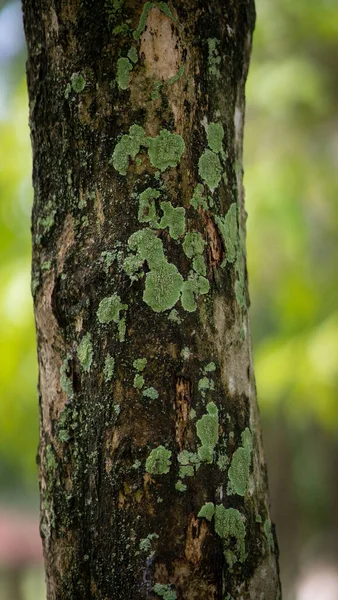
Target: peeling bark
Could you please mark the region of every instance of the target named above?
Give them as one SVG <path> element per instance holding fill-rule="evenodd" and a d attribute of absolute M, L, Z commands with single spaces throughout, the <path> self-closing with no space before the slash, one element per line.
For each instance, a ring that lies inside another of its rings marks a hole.
<path fill-rule="evenodd" d="M 245 81 L 249 62 L 254 16 L 253 1 L 217 1 L 145 2 L 129 0 L 83 1 L 23 0 L 28 56 L 27 73 L 29 90 L 34 182 L 32 287 L 35 306 L 39 369 L 40 419 L 39 471 L 41 498 L 41 532 L 44 548 L 48 600 L 93 600 L 163 598 L 167 600 L 276 599 L 280 597 L 276 539 L 269 515 L 266 472 L 261 441 L 252 362 L 245 253 L 245 216 L 242 180 L 242 147 Z"/>

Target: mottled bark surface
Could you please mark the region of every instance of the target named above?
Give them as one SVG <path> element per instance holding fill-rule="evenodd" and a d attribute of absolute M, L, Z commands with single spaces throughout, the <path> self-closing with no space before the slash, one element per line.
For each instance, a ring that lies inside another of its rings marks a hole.
<path fill-rule="evenodd" d="M 35 307 L 39 359 L 41 528 L 43 538 L 49 600 L 133 600 L 152 598 L 195 600 L 274 599 L 279 597 L 276 541 L 269 517 L 266 474 L 261 442 L 252 365 L 245 258 L 245 218 L 242 182 L 242 138 L 245 82 L 255 19 L 252 0 L 156 2 L 112 0 L 23 0 L 28 51 L 28 80 L 34 165 L 33 252 L 32 285 Z"/>

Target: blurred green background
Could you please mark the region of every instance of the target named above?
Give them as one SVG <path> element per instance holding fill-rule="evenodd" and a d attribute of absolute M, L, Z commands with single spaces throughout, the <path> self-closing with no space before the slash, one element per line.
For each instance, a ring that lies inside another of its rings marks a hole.
<path fill-rule="evenodd" d="M 256 0 L 258 17 L 247 89 L 247 109 L 244 162 L 246 195 L 248 263 L 256 377 L 269 475 L 272 510 L 279 539 L 281 573 L 285 597 L 289 600 L 338 600 L 338 434 L 338 283 L 337 279 L 338 251 L 338 126 L 337 100 L 338 80 L 338 4 L 336 0 Z M 0 528 L 9 506 L 28 516 L 37 514 L 38 504 L 35 458 L 38 430 L 38 416 L 36 387 L 37 375 L 30 281 L 31 154 L 28 124 L 28 106 L 24 70 L 25 55 L 19 3 L 0 1 L 0 380 Z M 13 566 L 10 577 L 0 563 L 0 597 L 9 600 L 40 600 L 44 595 L 41 571 Z"/>

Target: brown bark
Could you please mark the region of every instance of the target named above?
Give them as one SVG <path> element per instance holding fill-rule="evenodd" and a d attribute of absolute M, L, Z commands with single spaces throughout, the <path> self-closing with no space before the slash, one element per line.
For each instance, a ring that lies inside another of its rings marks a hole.
<path fill-rule="evenodd" d="M 254 22 L 253 0 L 157 2 L 66 0 L 23 0 L 28 53 L 28 79 L 35 197 L 32 224 L 33 246 L 32 285 L 35 305 L 39 366 L 41 523 L 49 600 L 112 600 L 153 598 L 199 600 L 233 598 L 275 600 L 279 595 L 276 540 L 269 518 L 266 475 L 256 403 L 248 318 L 244 237 L 245 221 L 241 166 L 245 84 Z"/>

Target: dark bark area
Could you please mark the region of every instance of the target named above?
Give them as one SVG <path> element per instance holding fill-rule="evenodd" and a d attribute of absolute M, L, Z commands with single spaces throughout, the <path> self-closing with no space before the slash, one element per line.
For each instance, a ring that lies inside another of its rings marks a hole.
<path fill-rule="evenodd" d="M 266 473 L 262 451 L 252 366 L 245 261 L 245 222 L 241 164 L 245 85 L 254 23 L 253 1 L 171 2 L 23 0 L 24 18 L 28 49 L 28 77 L 35 195 L 32 222 L 33 251 L 32 278 L 39 358 L 41 531 L 43 539 L 49 600 L 162 598 L 166 600 L 279 598 L 276 538 L 269 518 Z"/>

